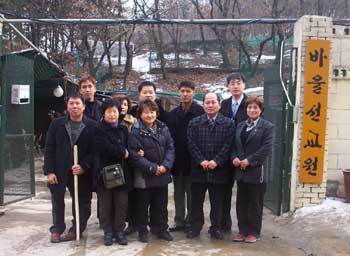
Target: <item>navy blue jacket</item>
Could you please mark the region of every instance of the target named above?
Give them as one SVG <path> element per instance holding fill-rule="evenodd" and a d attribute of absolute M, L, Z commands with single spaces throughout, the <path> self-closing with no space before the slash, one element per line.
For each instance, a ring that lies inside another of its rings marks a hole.
<path fill-rule="evenodd" d="M 181 174 L 185 176 L 189 176 L 191 171 L 191 158 L 188 149 L 187 134 L 187 130 L 189 122 L 194 118 L 205 113 L 203 109 L 198 103 L 193 102 L 189 110 L 185 112 L 180 105 L 172 110 L 168 115 L 168 126 L 174 141 L 175 151 L 175 161 L 174 165 L 172 169 L 172 174 L 175 176 Z"/>
<path fill-rule="evenodd" d="M 71 168 L 73 164 L 73 149 L 67 129 L 67 125 L 69 121 L 69 116 L 64 116 L 53 120 L 51 123 L 47 133 L 44 160 L 44 174 L 47 175 L 50 173 L 56 174 L 59 183 L 63 184 L 67 184 L 68 178 L 72 173 Z M 78 147 L 78 163 L 85 172 L 79 176 L 79 179 L 83 179 L 87 182 L 91 183 L 94 172 L 95 163 L 94 150 L 94 140 L 97 124 L 96 122 L 84 116 L 82 122 L 84 127 L 76 143 Z"/>
<path fill-rule="evenodd" d="M 173 142 L 169 130 L 165 124 L 160 121 L 156 120 L 156 134 L 154 134 L 144 126 L 141 120 L 138 121 L 129 136 L 128 146 L 130 155 L 130 162 L 134 170 L 134 188 L 146 188 L 167 186 L 171 181 L 170 169 L 172 168 L 174 161 L 174 149 Z M 168 171 L 160 176 L 156 176 L 157 165 L 163 165 Z M 141 148 L 144 152 L 144 156 L 140 157 L 137 153 Z"/>
<path fill-rule="evenodd" d="M 206 114 L 204 114 L 191 120 L 188 129 L 188 145 L 192 160 L 191 181 L 198 183 L 228 183 L 232 177 L 230 168 L 229 167 L 230 153 L 232 149 L 232 144 L 234 136 L 234 124 L 232 120 L 218 113 L 214 125 L 210 125 Z M 200 163 L 205 160 L 213 160 L 219 165 L 213 170 L 204 171 L 200 164 Z"/>
<path fill-rule="evenodd" d="M 255 128 L 250 132 L 248 137 L 244 145 L 241 140 L 241 135 L 242 131 L 246 128 L 246 122 L 242 122 L 238 125 L 235 137 L 235 142 L 232 151 L 231 156 L 231 160 L 237 157 L 241 160 L 247 159 L 250 164 L 245 170 L 241 170 L 240 168 L 236 168 L 235 175 L 236 181 L 241 182 L 255 184 L 266 182 L 264 170 L 264 163 L 272 151 L 273 135 L 273 124 L 270 122 L 260 117 L 260 118 Z"/>

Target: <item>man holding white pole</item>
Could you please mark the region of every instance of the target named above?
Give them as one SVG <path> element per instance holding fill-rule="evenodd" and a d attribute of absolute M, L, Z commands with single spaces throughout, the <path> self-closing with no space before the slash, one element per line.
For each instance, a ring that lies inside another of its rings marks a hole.
<path fill-rule="evenodd" d="M 56 243 L 64 241 L 69 241 L 77 239 L 77 227 L 80 223 L 80 235 L 85 229 L 89 218 L 91 214 L 91 197 L 94 156 L 94 137 L 96 126 L 96 122 L 84 116 L 83 112 L 85 108 L 84 100 L 80 95 L 77 94 L 68 96 L 67 103 L 67 116 L 54 119 L 51 124 L 48 131 L 45 149 L 44 168 L 44 172 L 47 176 L 48 186 L 50 190 L 52 199 L 52 210 L 53 224 L 50 229 L 51 235 L 51 242 Z M 72 225 L 67 234 L 62 235 L 66 228 L 65 219 L 65 209 L 64 196 L 67 186 L 72 200 L 72 206 L 73 218 Z M 75 201 L 74 176 L 79 180 L 78 194 L 79 208 L 79 222 L 76 221 Z M 76 162 L 75 160 L 73 148 L 77 144 L 78 152 Z"/>

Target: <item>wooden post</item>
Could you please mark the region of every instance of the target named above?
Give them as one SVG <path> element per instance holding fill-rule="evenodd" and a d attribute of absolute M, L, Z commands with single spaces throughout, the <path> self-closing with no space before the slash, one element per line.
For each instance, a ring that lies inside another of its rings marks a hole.
<path fill-rule="evenodd" d="M 78 189 L 78 175 L 74 175 L 74 194 L 75 210 L 76 228 L 76 240 L 79 241 L 80 239 L 80 220 L 79 205 L 79 201 L 78 194 L 79 196 Z M 74 165 L 77 165 L 78 163 L 78 149 L 77 145 L 74 145 L 73 149 L 74 153 Z"/>

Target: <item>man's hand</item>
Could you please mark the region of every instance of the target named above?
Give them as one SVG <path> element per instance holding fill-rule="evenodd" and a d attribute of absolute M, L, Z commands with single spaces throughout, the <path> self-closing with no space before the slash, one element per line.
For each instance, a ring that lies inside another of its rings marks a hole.
<path fill-rule="evenodd" d="M 249 166 L 249 161 L 246 159 L 245 159 L 241 161 L 240 164 L 240 168 L 244 170 Z"/>
<path fill-rule="evenodd" d="M 139 156 L 144 157 L 144 152 L 141 148 L 137 153 Z"/>
<path fill-rule="evenodd" d="M 73 175 L 79 175 L 83 174 L 84 171 L 83 170 L 80 165 L 73 165 L 72 167 L 72 171 Z"/>
<path fill-rule="evenodd" d="M 218 165 L 214 160 L 212 160 L 208 162 L 208 167 L 210 170 L 214 170 Z"/>
<path fill-rule="evenodd" d="M 233 159 L 232 163 L 235 167 L 239 167 L 241 162 L 239 158 L 238 159 L 237 157 Z"/>
<path fill-rule="evenodd" d="M 162 174 L 166 173 L 167 170 L 166 167 L 165 167 L 161 165 L 160 167 L 159 165 L 159 169 Z"/>
<path fill-rule="evenodd" d="M 129 153 L 127 149 L 125 149 L 125 153 L 124 158 L 127 159 L 128 159 L 129 155 Z"/>
<path fill-rule="evenodd" d="M 205 160 L 200 163 L 200 164 L 205 171 L 209 169 L 208 168 L 209 161 Z"/>
<path fill-rule="evenodd" d="M 53 173 L 51 173 L 47 175 L 47 182 L 51 185 L 58 184 L 58 181 L 56 175 Z"/>

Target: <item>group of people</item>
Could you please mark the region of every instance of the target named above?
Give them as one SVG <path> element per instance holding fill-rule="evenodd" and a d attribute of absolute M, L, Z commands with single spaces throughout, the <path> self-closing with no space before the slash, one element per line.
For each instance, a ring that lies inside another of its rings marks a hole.
<path fill-rule="evenodd" d="M 272 149 L 273 125 L 262 117 L 263 103 L 260 97 L 247 97 L 243 92 L 245 85 L 245 78 L 240 72 L 227 75 L 227 86 L 233 96 L 220 102 L 220 98 L 215 93 L 208 93 L 204 96 L 203 107 L 194 101 L 195 85 L 189 81 L 183 81 L 178 86 L 181 104 L 170 112 L 165 111 L 157 100 L 155 83 L 144 81 L 139 84 L 139 101 L 137 106 L 132 107 L 130 100 L 125 95 L 113 94 L 111 99 L 100 102 L 95 99 L 96 83 L 94 77 L 83 77 L 79 83 L 79 94 L 67 95 L 67 115 L 53 120 L 48 131 L 45 149 L 44 168 L 52 198 L 52 210 L 51 243 L 76 240 L 76 228 L 73 177 L 79 175 L 79 190 L 80 234 L 84 232 L 91 213 L 92 191 L 97 192 L 97 215 L 104 234 L 104 245 L 112 245 L 114 239 L 118 244 L 127 245 L 127 235 L 137 231 L 140 242 L 149 242 L 149 231 L 162 240 L 170 241 L 174 239 L 170 232 L 185 232 L 188 239 L 198 237 L 204 224 L 204 214 L 203 207 L 206 191 L 209 193 L 211 226 L 208 231 L 213 239 L 224 239 L 223 233 L 231 231 L 232 223 L 230 212 L 233 184 L 237 181 L 237 192 L 236 209 L 238 224 L 238 233 L 233 237 L 233 241 L 255 243 L 260 237 L 263 209 L 263 200 L 266 187 L 264 164 Z M 119 164 L 122 168 L 125 180 L 124 185 L 107 189 L 102 177 L 102 171 L 106 166 Z M 73 216 L 72 225 L 66 234 L 64 197 L 67 187 L 71 195 Z M 168 184 L 173 181 L 174 185 L 175 216 L 173 225 L 168 227 Z M 73 163 L 73 145 L 78 146 L 78 164 Z"/>

